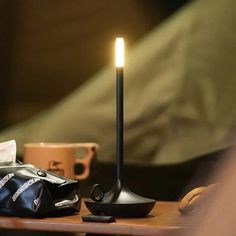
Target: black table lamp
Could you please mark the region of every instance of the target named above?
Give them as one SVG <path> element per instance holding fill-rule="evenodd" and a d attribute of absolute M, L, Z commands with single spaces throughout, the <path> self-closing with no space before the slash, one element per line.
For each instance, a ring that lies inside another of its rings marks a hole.
<path fill-rule="evenodd" d="M 154 206 L 156 201 L 152 199 L 145 198 L 134 193 L 128 188 L 124 182 L 123 177 L 124 155 L 124 136 L 123 132 L 124 128 L 124 110 L 123 87 L 123 80 L 124 58 L 124 38 L 116 38 L 116 156 L 116 170 L 117 174 L 115 183 L 111 190 L 105 193 L 100 185 L 95 185 L 91 192 L 91 199 L 84 202 L 92 214 L 99 215 L 109 215 L 117 217 L 140 217 L 145 216 L 152 210 Z"/>

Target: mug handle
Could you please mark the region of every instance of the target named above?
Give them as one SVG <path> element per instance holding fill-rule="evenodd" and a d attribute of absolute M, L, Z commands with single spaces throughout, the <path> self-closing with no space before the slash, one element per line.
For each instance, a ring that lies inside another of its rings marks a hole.
<path fill-rule="evenodd" d="M 90 168 L 91 162 L 94 157 L 94 155 L 97 151 L 99 147 L 99 145 L 95 143 L 83 143 L 78 147 L 76 149 L 84 148 L 86 149 L 86 153 L 84 157 L 80 159 L 78 158 L 75 159 L 75 164 L 79 164 L 83 166 L 83 172 L 81 174 L 77 175 L 75 175 L 75 179 L 78 180 L 84 180 L 88 178 L 90 174 Z"/>

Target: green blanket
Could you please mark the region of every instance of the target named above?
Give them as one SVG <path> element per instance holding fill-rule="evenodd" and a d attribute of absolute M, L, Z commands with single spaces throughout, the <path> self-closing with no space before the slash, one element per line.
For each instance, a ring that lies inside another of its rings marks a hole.
<path fill-rule="evenodd" d="M 151 32 L 133 48 L 128 50 L 124 77 L 125 95 L 125 161 L 140 164 L 173 164 L 190 160 L 198 156 L 229 145 L 234 135 L 234 126 L 236 114 L 235 104 L 236 96 L 236 26 L 236 0 L 198 0 L 186 6 Z M 113 65 L 109 65 L 83 85 L 51 109 L 32 119 L 9 128 L 0 133 L 1 140 L 15 139 L 18 145 L 18 153 L 22 154 L 23 144 L 27 142 L 98 142 L 101 146 L 98 157 L 101 162 L 115 162 L 115 69 Z"/>

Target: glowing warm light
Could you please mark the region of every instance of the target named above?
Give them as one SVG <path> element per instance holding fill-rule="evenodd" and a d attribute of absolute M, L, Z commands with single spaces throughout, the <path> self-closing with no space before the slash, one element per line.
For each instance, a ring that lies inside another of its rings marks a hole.
<path fill-rule="evenodd" d="M 124 39 L 122 38 L 116 38 L 116 45 L 115 49 L 116 57 L 116 67 L 124 67 Z"/>

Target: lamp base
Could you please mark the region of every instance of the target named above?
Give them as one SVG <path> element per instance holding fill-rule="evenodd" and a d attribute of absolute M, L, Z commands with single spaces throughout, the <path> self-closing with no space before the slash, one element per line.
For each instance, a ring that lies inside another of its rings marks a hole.
<path fill-rule="evenodd" d="M 136 194 L 129 190 L 127 186 L 123 185 L 118 181 L 117 182 L 110 191 L 106 193 L 101 201 L 86 200 L 85 203 L 90 212 L 95 215 L 109 215 L 117 217 L 143 217 L 147 215 L 151 211 L 155 205 L 156 201 L 153 199 L 145 198 Z"/>

